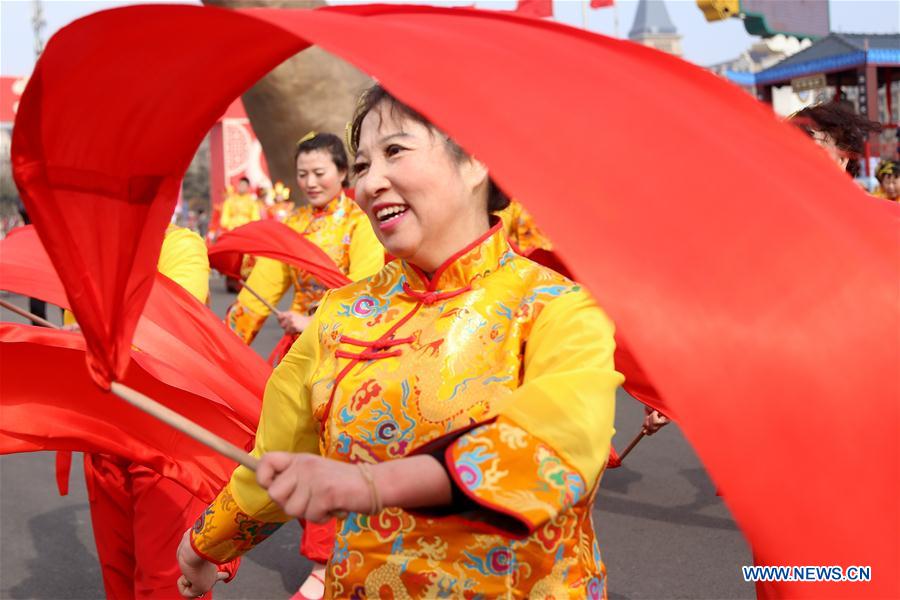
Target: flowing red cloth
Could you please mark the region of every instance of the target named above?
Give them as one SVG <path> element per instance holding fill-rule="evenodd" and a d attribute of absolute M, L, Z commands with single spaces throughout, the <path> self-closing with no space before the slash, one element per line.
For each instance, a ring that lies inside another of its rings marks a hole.
<path fill-rule="evenodd" d="M 343 286 L 351 282 L 344 273 L 340 271 L 331 258 L 316 245 L 288 226 L 276 221 L 266 220 L 249 223 L 221 235 L 208 251 L 211 266 L 225 275 L 240 278 L 240 270 L 241 258 L 243 254 L 268 257 L 296 267 L 315 276 L 322 284 L 330 288 Z"/>
<path fill-rule="evenodd" d="M 261 357 L 235 337 L 211 310 L 174 282 L 158 273 L 153 288 L 135 333 L 134 345 L 142 351 L 179 369 L 191 377 L 182 379 L 188 390 L 212 399 L 235 413 L 235 418 L 251 432 L 255 432 L 265 384 L 272 370 Z M 32 226 L 18 228 L 0 243 L 0 289 L 38 298 L 65 308 L 70 308 L 61 283 Z"/>
<path fill-rule="evenodd" d="M 33 225 L 14 228 L 4 239 L 0 240 L 0 289 L 40 299 L 65 308 L 71 307 L 65 295 L 65 290 L 41 242 Z"/>
<path fill-rule="evenodd" d="M 554 241 L 561 256 L 626 334 L 629 348 L 668 405 L 715 481 L 761 565 L 872 565 L 872 583 L 763 583 L 757 589 L 764 597 L 900 597 L 900 478 L 900 407 L 897 231 L 899 206 L 866 196 L 809 141 L 737 87 L 694 65 L 643 46 L 509 13 L 416 6 L 331 6 L 313 11 L 252 10 L 234 11 L 189 6 L 144 6 L 110 10 L 74 22 L 51 38 L 21 99 L 13 136 L 13 164 L 17 181 L 55 264 L 75 264 L 64 282 L 78 314 L 95 310 L 88 333 L 99 380 L 127 362 L 124 350 L 147 290 L 165 225 L 154 210 L 174 204 L 173 182 L 179 179 L 201 138 L 231 101 L 271 68 L 313 43 L 336 54 L 373 76 L 486 163 L 499 184 L 523 203 Z M 642 152 L 651 138 L 655 153 L 668 157 L 649 178 Z M 266 44 L 233 45 L 234 37 L 265 39 Z M 658 194 L 658 180 L 667 181 L 667 194 Z"/>
<path fill-rule="evenodd" d="M 28 348 L 23 358 L 23 343 L 6 343 L 20 334 L 19 330 L 0 331 L 0 348 L 4 360 L 27 360 L 36 352 L 46 356 L 42 365 L 51 364 L 60 384 L 55 390 L 28 384 L 27 375 L 16 371 L 2 374 L 10 384 L 14 376 L 23 387 L 0 387 L 0 453 L 57 449 L 57 482 L 62 494 L 67 491 L 71 450 L 85 451 L 85 474 L 89 487 L 93 530 L 107 596 L 119 598 L 146 597 L 177 597 L 175 550 L 184 531 L 209 500 L 209 491 L 221 487 L 233 465 L 226 460 L 213 479 L 196 465 L 203 455 L 184 462 L 185 453 L 147 445 L 143 440 L 148 427 L 156 430 L 158 439 L 178 441 L 167 426 L 141 414 L 142 421 L 115 421 L 119 431 L 111 438 L 101 420 L 118 416 L 101 412 L 104 403 L 124 405 L 118 398 L 109 397 L 88 381 L 88 395 L 97 399 L 86 398 L 68 386 L 69 375 L 86 380 L 82 356 L 74 361 L 71 373 L 57 367 L 53 346 Z M 134 353 L 146 362 L 149 354 L 162 357 L 193 378 L 183 378 L 167 366 L 149 371 L 170 386 L 188 388 L 179 395 L 168 396 L 180 411 L 191 390 L 215 404 L 198 410 L 220 411 L 237 426 L 238 440 L 248 447 L 256 425 L 262 391 L 269 371 L 256 354 L 250 351 L 204 306 L 174 282 L 159 275 L 134 336 L 143 349 Z M 18 228 L 0 244 L 0 287 L 19 293 L 31 293 L 48 301 L 67 307 L 62 286 L 32 227 Z M 214 419 L 205 425 L 227 438 L 236 432 L 231 424 L 222 432 L 220 422 Z M 250 354 L 245 371 L 228 368 Z M 225 568 L 232 576 L 237 568 L 237 561 Z M 79 414 L 79 419 L 63 418 L 68 413 Z M 37 337 L 33 343 L 48 341 Z"/>
<path fill-rule="evenodd" d="M 0 324 L 0 453 L 46 450 L 68 450 L 113 455 L 144 466 L 174 481 L 204 501 L 211 501 L 228 480 L 236 464 L 141 411 L 113 398 L 93 383 L 83 365 L 85 345 L 81 334 L 9 323 Z M 193 385 L 177 370 L 139 351 L 133 351 L 131 364 L 124 383 L 147 394 L 240 447 L 248 447 L 254 434 L 234 419 L 231 413 L 203 396 L 188 391 Z"/>

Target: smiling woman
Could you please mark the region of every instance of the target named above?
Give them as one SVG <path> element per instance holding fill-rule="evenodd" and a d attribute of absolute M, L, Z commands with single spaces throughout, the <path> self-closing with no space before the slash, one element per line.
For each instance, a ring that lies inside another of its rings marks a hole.
<path fill-rule="evenodd" d="M 354 201 L 346 195 L 348 161 L 342 141 L 335 134 L 311 132 L 297 142 L 294 155 L 297 183 L 307 204 L 294 209 L 284 223 L 324 251 L 350 280 L 357 280 L 372 275 L 383 266 L 383 249 L 378 242 L 366 217 Z M 290 310 L 277 313 L 277 319 L 286 333 L 270 357 L 271 364 L 277 364 L 310 321 L 309 312 L 315 308 L 326 288 L 324 284 L 308 273 L 270 258 L 259 258 L 244 288 L 226 314 L 226 322 L 247 344 L 251 343 L 271 312 L 268 306 L 276 305 L 292 286 L 295 290 Z"/>
<path fill-rule="evenodd" d="M 472 240 L 488 229 L 488 215 L 509 205 L 509 200 L 490 178 L 484 165 L 463 151 L 458 145 L 428 122 L 424 117 L 392 97 L 381 86 L 374 86 L 364 94 L 350 129 L 352 151 L 356 155 L 353 168 L 356 179 L 357 200 L 372 222 L 379 239 L 391 255 L 408 260 L 431 272 L 459 247 L 460 240 Z"/>
<path fill-rule="evenodd" d="M 418 114 L 377 87 L 366 93 L 354 118 L 351 135 L 357 198 L 387 250 L 397 257 L 374 276 L 328 293 L 307 329 L 276 370 L 268 384 L 254 454 L 263 459 L 256 475 L 241 467 L 183 542 L 179 552 L 186 596 L 205 592 L 215 581 L 216 565 L 246 552 L 292 516 L 320 522 L 339 514 L 335 551 L 326 574 L 326 595 L 333 597 L 420 597 L 511 594 L 605 596 L 606 582 L 590 512 L 613 434 L 614 393 L 623 378 L 613 369 L 613 325 L 579 285 L 513 252 L 494 212 L 509 203 L 492 182 L 486 167 Z"/>

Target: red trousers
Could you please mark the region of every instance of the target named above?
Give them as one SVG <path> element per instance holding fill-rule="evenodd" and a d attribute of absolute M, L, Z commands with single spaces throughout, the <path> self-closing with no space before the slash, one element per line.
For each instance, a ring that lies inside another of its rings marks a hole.
<path fill-rule="evenodd" d="M 176 583 L 180 573 L 176 558 L 176 551 L 184 533 L 206 507 L 204 503 L 175 483 L 145 468 L 112 456 L 85 454 L 84 467 L 89 498 L 93 530 L 107 598 L 118 600 L 130 600 L 140 598 L 169 599 L 181 598 Z"/>
<path fill-rule="evenodd" d="M 303 529 L 300 548 L 300 554 L 313 561 L 324 564 L 328 562 L 332 554 L 335 541 L 336 531 L 336 521 L 333 519 L 326 523 L 321 525 L 303 520 L 301 522 Z"/>

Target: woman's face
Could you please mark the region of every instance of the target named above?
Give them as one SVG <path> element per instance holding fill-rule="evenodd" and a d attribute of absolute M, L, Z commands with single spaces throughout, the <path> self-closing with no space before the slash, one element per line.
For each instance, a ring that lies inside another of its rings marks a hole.
<path fill-rule="evenodd" d="M 880 186 L 888 198 L 893 199 L 897 199 L 900 194 L 900 178 L 899 178 L 893 174 L 884 174 L 880 182 Z"/>
<path fill-rule="evenodd" d="M 303 152 L 298 155 L 296 164 L 298 185 L 303 195 L 313 207 L 320 207 L 324 206 L 342 191 L 342 182 L 346 175 L 345 171 L 337 168 L 329 152 L 323 149 L 319 149 L 308 152 Z"/>
<path fill-rule="evenodd" d="M 371 110 L 362 122 L 358 149 L 353 167 L 356 177 L 356 200 L 369 217 L 377 236 L 389 253 L 414 264 L 431 273 L 446 260 L 486 231 L 488 227 L 486 204 L 488 175 L 483 165 L 474 159 L 456 160 L 450 151 L 443 135 L 408 117 L 382 103 Z"/>

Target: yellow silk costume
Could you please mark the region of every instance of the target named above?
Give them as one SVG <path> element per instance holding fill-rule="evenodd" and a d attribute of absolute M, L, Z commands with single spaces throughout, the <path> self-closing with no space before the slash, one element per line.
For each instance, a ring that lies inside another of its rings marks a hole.
<path fill-rule="evenodd" d="M 487 234 L 449 260 L 430 278 L 404 261 L 392 261 L 375 276 L 327 293 L 310 325 L 277 368 L 267 384 L 254 455 L 276 450 L 317 453 L 337 461 L 377 463 L 423 452 L 438 456 L 470 506 L 465 510 L 416 512 L 390 507 L 373 516 L 353 513 L 338 521 L 336 547 L 326 575 L 326 596 L 335 598 L 484 597 L 605 597 L 605 575 L 590 513 L 612 438 L 615 390 L 623 379 L 613 366 L 613 325 L 579 285 L 513 252 L 498 222 Z M 288 519 L 244 467 L 237 468 L 226 488 L 196 522 L 191 538 L 195 550 L 209 560 L 222 563 L 254 547 Z"/>
<path fill-rule="evenodd" d="M 233 194 L 226 198 L 223 204 L 220 220 L 220 225 L 223 231 L 228 231 L 250 222 L 260 220 L 261 217 L 259 203 L 255 195 L 248 193 L 246 194 Z"/>
<path fill-rule="evenodd" d="M 501 219 L 508 238 L 515 249 L 526 256 L 535 249 L 552 250 L 552 244 L 539 228 L 532 217 L 518 201 L 511 200 L 509 206 L 503 210 L 496 213 Z"/>
<path fill-rule="evenodd" d="M 888 196 L 884 189 L 879 185 L 873 193 L 872 191 L 872 196 L 884 199 L 891 201 L 895 201 L 900 202 L 900 196 L 893 198 L 888 197 Z"/>
<path fill-rule="evenodd" d="M 354 201 L 342 193 L 322 208 L 306 206 L 297 209 L 285 223 L 324 251 L 351 280 L 355 281 L 375 274 L 384 265 L 384 248 L 377 239 L 367 216 Z M 258 258 L 246 285 L 275 306 L 292 284 L 296 288 L 290 310 L 306 315 L 321 298 L 326 289 L 315 277 L 274 259 Z M 226 324 L 248 344 L 252 342 L 271 311 L 248 290 L 244 289 L 226 314 Z"/>
<path fill-rule="evenodd" d="M 207 251 L 207 247 L 203 239 L 196 233 L 188 229 L 171 224 L 166 231 L 157 265 L 159 272 L 177 283 L 201 302 L 206 303 L 209 296 L 209 280 L 210 268 Z"/>

